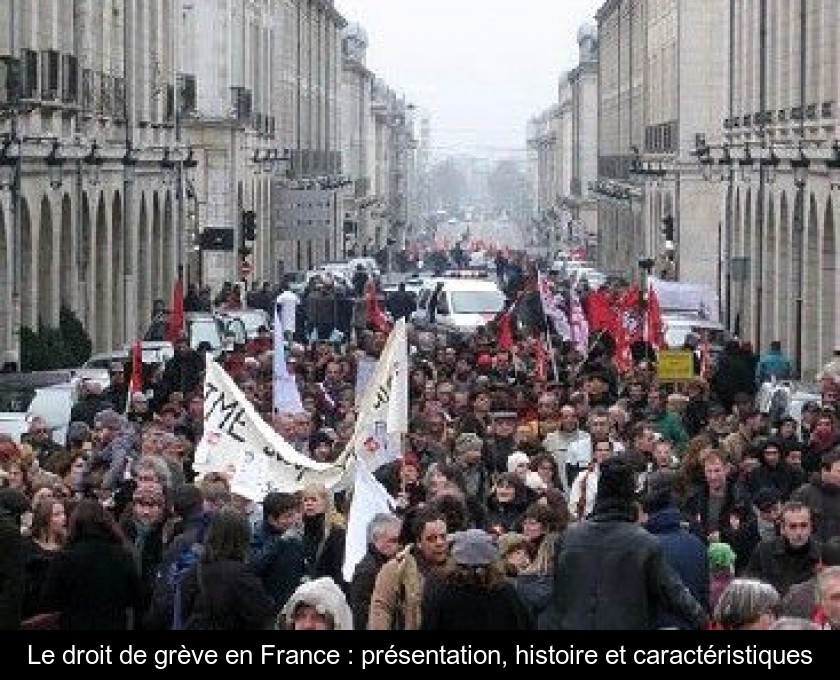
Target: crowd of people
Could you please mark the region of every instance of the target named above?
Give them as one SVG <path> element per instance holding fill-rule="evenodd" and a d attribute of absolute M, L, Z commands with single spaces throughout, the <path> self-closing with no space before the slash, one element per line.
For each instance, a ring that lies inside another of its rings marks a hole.
<path fill-rule="evenodd" d="M 801 419 L 769 417 L 754 406 L 758 383 L 731 375 L 735 348 L 730 346 L 712 376 L 666 385 L 657 379 L 655 354 L 644 352 L 622 373 L 603 334 L 585 350 L 556 337 L 545 370 L 544 318 L 534 307 L 537 274 L 522 255 L 497 264 L 510 303 L 498 317 L 473 335 L 456 338 L 410 328 L 409 430 L 399 458 L 378 468 L 374 475 L 395 500 L 394 511 L 374 516 L 367 528 L 367 552 L 350 575 L 344 573 L 347 516 L 353 503 L 351 490 L 310 486 L 295 494 L 271 492 L 259 504 L 236 496 L 223 473 L 196 474 L 191 463 L 203 429 L 203 358 L 181 337 L 171 360 L 149 377 L 143 392 L 129 394 L 125 366 L 115 365 L 107 389 L 90 380 L 75 408 L 65 444 L 56 443 L 47 422 L 35 419 L 20 443 L 0 440 L 0 629 L 346 629 L 469 630 L 719 628 L 840 629 L 840 376 L 827 372 L 820 401 L 806 404 Z M 273 413 L 271 333 L 227 353 L 220 362 L 265 421 L 300 453 L 322 463 L 334 461 L 352 440 L 357 416 L 356 371 L 363 360 L 378 358 L 389 335 L 371 298 L 381 292 L 378 281 L 360 278 L 350 297 L 363 309 L 335 334 L 337 318 L 317 317 L 317 303 L 304 304 L 285 286 L 275 300 L 286 339 L 286 357 L 301 394 L 302 413 Z M 311 298 L 336 297 L 334 283 L 324 279 L 311 285 Z M 500 343 L 503 316 L 516 313 L 509 342 Z M 405 297 L 399 306 L 387 306 L 391 319 L 411 313 Z M 776 360 L 760 361 L 758 375 L 775 370 Z"/>

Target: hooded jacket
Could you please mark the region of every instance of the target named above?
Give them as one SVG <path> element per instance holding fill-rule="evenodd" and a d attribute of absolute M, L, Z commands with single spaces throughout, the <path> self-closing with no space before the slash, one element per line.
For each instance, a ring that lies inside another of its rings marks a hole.
<path fill-rule="evenodd" d="M 344 594 L 332 578 L 324 577 L 301 584 L 292 595 L 282 610 L 282 618 L 286 627 L 290 626 L 295 610 L 301 605 L 308 605 L 315 608 L 318 613 L 327 616 L 333 620 L 334 630 L 353 630 L 353 616 Z"/>

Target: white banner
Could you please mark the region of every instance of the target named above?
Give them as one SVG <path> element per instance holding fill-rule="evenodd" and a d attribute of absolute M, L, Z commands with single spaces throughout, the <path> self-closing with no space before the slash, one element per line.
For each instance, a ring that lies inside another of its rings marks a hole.
<path fill-rule="evenodd" d="M 343 567 L 343 578 L 349 583 L 352 579 L 356 567 L 365 555 L 367 551 L 367 528 L 369 523 L 379 513 L 392 513 L 396 505 L 395 501 L 362 461 L 357 461 L 355 479 L 351 504 L 348 516 L 345 544 L 345 553 Z"/>
<path fill-rule="evenodd" d="M 231 492 L 258 503 L 271 491 L 290 493 L 301 491 L 308 484 L 320 484 L 329 489 L 336 487 L 348 473 L 350 463 L 347 451 L 333 464 L 319 463 L 299 453 L 268 425 L 262 419 L 228 374 L 208 355 L 204 389 L 204 433 L 196 449 L 194 468 L 200 475 L 215 472 L 224 474 L 230 481 Z"/>
<path fill-rule="evenodd" d="M 358 457 L 363 460 L 371 470 L 375 470 L 382 465 L 401 457 L 401 435 L 408 432 L 408 359 L 406 325 L 404 319 L 399 319 L 395 325 L 366 388 L 358 410 L 358 417 L 352 443 Z"/>
<path fill-rule="evenodd" d="M 357 366 L 355 389 L 355 395 L 356 403 L 361 403 L 363 396 L 368 385 L 373 377 L 378 361 L 368 357 L 364 357 L 359 359 Z"/>
<path fill-rule="evenodd" d="M 285 355 L 285 341 L 282 324 L 277 310 L 275 307 L 274 330 L 273 365 L 273 413 L 278 414 L 292 415 L 304 413 L 300 395 L 296 381 L 295 376 L 289 373 Z"/>

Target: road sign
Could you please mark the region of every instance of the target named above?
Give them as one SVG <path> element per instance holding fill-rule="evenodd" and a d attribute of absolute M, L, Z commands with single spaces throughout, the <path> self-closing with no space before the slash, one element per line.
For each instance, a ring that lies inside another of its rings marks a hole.
<path fill-rule="evenodd" d="M 658 377 L 660 381 L 667 382 L 674 382 L 694 379 L 694 356 L 692 351 L 688 350 L 661 350 L 658 355 Z"/>
<path fill-rule="evenodd" d="M 241 278 L 246 279 L 250 277 L 253 271 L 251 263 L 247 261 L 243 261 L 240 268 Z"/>

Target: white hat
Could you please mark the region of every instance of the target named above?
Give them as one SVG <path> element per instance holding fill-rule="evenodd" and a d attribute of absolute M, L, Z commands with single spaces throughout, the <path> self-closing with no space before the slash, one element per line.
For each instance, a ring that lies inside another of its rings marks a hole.
<path fill-rule="evenodd" d="M 288 624 L 294 615 L 296 609 L 301 605 L 308 605 L 314 608 L 320 614 L 328 616 L 332 619 L 335 630 L 353 630 L 353 621 L 352 612 L 342 591 L 332 578 L 323 577 L 302 584 L 296 590 L 283 608 L 281 615 L 284 621 Z"/>

